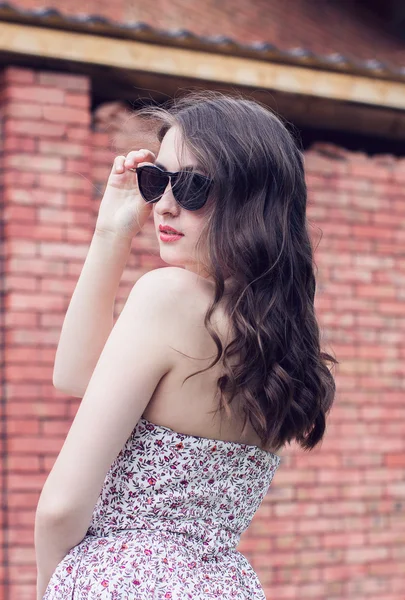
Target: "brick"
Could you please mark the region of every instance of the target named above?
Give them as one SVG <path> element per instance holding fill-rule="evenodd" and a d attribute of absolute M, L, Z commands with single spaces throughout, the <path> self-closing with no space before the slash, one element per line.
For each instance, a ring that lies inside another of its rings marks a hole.
<path fill-rule="evenodd" d="M 20 204 L 32 204 L 34 196 L 33 190 L 28 189 L 24 188 L 14 188 L 8 187 L 4 193 L 5 202 L 16 202 Z"/>
<path fill-rule="evenodd" d="M 403 254 L 401 246 L 398 243 L 396 236 L 393 233 L 393 243 L 380 242 L 378 239 L 375 242 L 375 251 L 379 253 L 379 254 L 392 256 L 401 255 Z"/>
<path fill-rule="evenodd" d="M 6 333 L 5 338 L 7 344 L 22 344 L 26 345 L 30 344 L 32 345 L 46 343 L 48 337 L 47 332 L 46 331 L 42 337 L 39 332 L 34 330 L 35 328 L 30 329 L 20 328 L 15 328 Z"/>
<path fill-rule="evenodd" d="M 15 151 L 32 153 L 36 151 L 37 147 L 37 140 L 34 138 L 30 138 L 22 135 L 20 136 L 10 135 L 4 139 L 3 143 L 3 147 L 5 152 L 13 152 Z"/>
<path fill-rule="evenodd" d="M 38 76 L 38 83 L 42 86 L 51 86 L 65 90 L 86 92 L 90 92 L 90 79 L 88 76 L 82 75 L 58 72 L 40 72 Z"/>
<path fill-rule="evenodd" d="M 381 166 L 377 164 L 375 160 L 371 161 L 371 160 L 362 164 L 352 164 L 349 173 L 355 177 L 365 177 L 372 180 L 376 179 L 381 180 L 388 180 L 392 175 L 392 168 L 386 167 Z"/>
<path fill-rule="evenodd" d="M 10 438 L 8 446 L 10 452 L 17 454 L 24 454 L 35 448 L 37 453 L 59 453 L 62 447 L 64 441 L 62 436 L 56 437 L 49 437 L 45 438 L 42 436 L 21 436 Z"/>
<path fill-rule="evenodd" d="M 37 381 L 52 381 L 52 365 L 31 365 L 24 365 L 23 372 L 24 370 L 24 375 L 28 380 L 36 382 Z M 21 365 L 15 365 L 9 364 L 5 367 L 5 371 L 10 382 L 18 380 L 18 374 L 19 372 L 21 377 Z"/>
<path fill-rule="evenodd" d="M 15 401 L 7 407 L 7 414 L 11 416 L 15 416 L 28 415 L 37 417 L 45 417 L 49 418 L 56 417 L 66 417 L 66 405 L 63 403 L 47 403 L 35 398 L 31 401 Z M 14 383 L 9 385 L 15 385 Z M 33 388 L 35 386 L 31 384 Z"/>
<path fill-rule="evenodd" d="M 54 351 L 40 348 L 35 351 L 32 348 L 20 346 L 21 347 L 10 348 L 8 351 L 8 358 L 10 363 L 14 362 L 25 363 L 25 362 L 29 363 L 35 361 L 37 364 L 40 363 L 48 364 L 53 363 L 54 357 Z M 60 317 L 57 324 L 62 325 Z"/>
<path fill-rule="evenodd" d="M 94 131 L 93 133 L 92 131 L 92 142 L 94 146 L 98 146 L 99 148 L 104 149 L 109 146 L 111 138 L 110 134 L 98 131 Z"/>
<path fill-rule="evenodd" d="M 47 190 L 42 188 L 37 190 L 37 188 L 29 191 L 29 195 L 23 196 L 22 198 L 18 198 L 18 202 L 31 203 L 38 207 L 44 206 L 57 207 L 59 208 L 65 205 L 65 193 L 57 190 Z M 22 195 L 22 192 L 19 193 Z"/>
<path fill-rule="evenodd" d="M 396 315 L 401 316 L 405 315 L 405 303 L 397 302 L 381 302 L 383 301 L 379 302 L 379 309 L 383 314 L 388 315 Z"/>
<path fill-rule="evenodd" d="M 388 359 L 395 358 L 396 354 L 395 348 L 386 347 L 382 347 L 379 345 L 374 345 L 370 344 L 357 349 L 357 356 L 360 358 L 384 359 Z"/>
<path fill-rule="evenodd" d="M 38 151 L 42 154 L 49 154 L 59 156 L 82 158 L 86 155 L 86 147 L 81 144 L 77 143 L 69 142 L 62 140 L 55 141 L 51 140 L 38 140 Z"/>
<path fill-rule="evenodd" d="M 71 124 L 66 128 L 66 139 L 71 140 L 78 141 L 87 142 L 89 137 L 89 132 L 87 127 L 80 126 L 75 126 Z"/>
<path fill-rule="evenodd" d="M 373 190 L 373 186 L 371 181 L 366 177 L 362 178 L 358 177 L 354 178 L 340 178 L 336 177 L 333 183 L 337 190 L 343 190 L 351 192 L 359 195 L 362 194 L 369 196 L 372 195 Z"/>
<path fill-rule="evenodd" d="M 92 150 L 92 159 L 96 165 L 101 163 L 112 166 L 115 157 L 115 153 L 111 150 L 105 147 L 97 148 Z"/>
<path fill-rule="evenodd" d="M 70 210 L 58 208 L 50 207 L 44 207 L 42 208 L 38 208 L 37 212 L 38 220 L 45 223 L 51 224 L 53 223 L 71 225 L 75 223 L 75 216 Z"/>
<path fill-rule="evenodd" d="M 43 279 L 40 284 L 40 293 L 55 293 L 62 294 L 65 296 L 72 296 L 75 286 L 77 282 L 75 279 L 70 279 L 56 280 L 53 278 L 51 279 Z"/>
<path fill-rule="evenodd" d="M 41 491 L 45 482 L 43 474 L 9 474 L 7 478 L 7 486 L 11 493 L 18 491 Z"/>
<path fill-rule="evenodd" d="M 33 508 L 19 508 L 18 510 L 14 510 L 13 507 L 9 507 L 8 514 L 8 519 L 10 528 L 16 528 L 17 530 L 21 527 L 29 527 L 33 530 L 35 519 L 35 514 L 36 510 Z M 10 566 L 10 571 L 11 579 L 15 580 L 18 579 L 12 575 L 15 573 L 15 567 Z M 28 566 L 26 570 L 29 570 Z"/>
<path fill-rule="evenodd" d="M 343 312 L 349 310 L 353 311 L 357 317 L 357 313 L 364 313 L 368 315 L 372 306 L 375 306 L 375 303 L 366 298 L 340 298 L 336 306 L 339 310 Z"/>
<path fill-rule="evenodd" d="M 308 187 L 308 195 L 309 197 L 313 196 L 315 189 L 325 190 L 326 186 L 326 177 L 318 173 L 314 173 L 306 171 L 305 176 L 305 180 Z M 102 134 L 105 135 L 107 134 Z"/>
<path fill-rule="evenodd" d="M 39 422 L 35 420 L 29 419 L 23 419 L 19 418 L 17 419 L 9 418 L 7 423 L 8 435 L 20 435 L 24 434 L 31 435 L 35 435 L 39 433 Z"/>
<path fill-rule="evenodd" d="M 345 268 L 339 267 L 331 270 L 331 275 L 333 279 L 356 283 L 365 282 L 372 283 L 372 276 L 371 272 L 367 270 L 363 267 L 361 268 Z M 357 292 L 357 290 L 359 286 L 355 288 Z"/>
<path fill-rule="evenodd" d="M 4 69 L 3 75 L 5 84 L 13 84 L 15 83 L 28 85 L 35 83 L 35 72 L 31 69 L 13 66 L 9 66 Z"/>
<path fill-rule="evenodd" d="M 59 436 L 66 437 L 71 425 L 70 421 L 64 420 L 63 421 L 49 420 L 42 423 L 42 429 L 41 433 L 45 436 L 51 436 L 49 437 Z"/>
<path fill-rule="evenodd" d="M 4 136 L 13 135 L 22 135 L 39 137 L 44 138 L 59 138 L 65 135 L 67 131 L 67 125 L 63 123 L 44 122 L 43 120 L 39 120 L 35 121 L 33 120 L 9 118 L 4 123 Z"/>
<path fill-rule="evenodd" d="M 399 228 L 401 228 L 401 222 L 398 218 L 398 214 L 387 213 L 379 211 L 378 213 L 371 215 L 371 219 L 372 223 L 379 225 L 383 225 L 391 228 L 394 230 L 398 229 L 398 233 L 404 235 L 403 230 Z"/>
<path fill-rule="evenodd" d="M 405 209 L 404 202 L 402 198 L 397 198 L 399 199 L 392 199 L 390 205 L 391 203 L 391 210 L 400 215 L 404 215 L 405 213 Z"/>
<path fill-rule="evenodd" d="M 7 298 L 7 306 L 12 309 L 19 309 L 34 310 L 39 306 L 46 310 L 54 310 L 63 309 L 65 304 L 63 299 L 54 295 L 48 294 L 29 294 L 27 293 L 21 294 L 14 292 L 10 292 Z"/>
<path fill-rule="evenodd" d="M 8 540 L 11 547 L 16 546 L 31 546 L 34 542 L 34 534 L 33 527 L 20 527 L 17 529 L 9 531 Z M 32 575 L 29 570 L 24 568 L 22 571 L 24 575 L 18 579 L 19 583 L 26 582 L 31 583 L 36 580 Z"/>
<path fill-rule="evenodd" d="M 91 117 L 90 113 L 79 108 L 63 106 L 43 106 L 43 116 L 46 121 L 59 122 L 70 124 L 89 125 Z"/>
<path fill-rule="evenodd" d="M 88 251 L 88 246 L 84 245 L 72 245 L 60 244 L 44 243 L 40 245 L 40 252 L 41 256 L 47 257 L 45 256 L 56 258 L 62 257 L 66 259 L 85 259 L 87 255 Z"/>
<path fill-rule="evenodd" d="M 387 548 L 372 547 L 368 548 L 364 547 L 362 548 L 348 548 L 346 551 L 346 558 L 349 563 L 367 563 L 371 562 L 380 561 L 388 558 L 389 554 Z"/>
<path fill-rule="evenodd" d="M 39 492 L 33 492 L 32 490 L 28 490 L 23 493 L 21 492 L 13 492 L 12 503 L 10 501 L 10 507 L 12 512 L 14 512 L 18 509 L 24 509 L 24 511 L 32 513 L 32 509 L 36 508 L 38 503 L 39 497 Z"/>
<path fill-rule="evenodd" d="M 41 105 L 32 103 L 12 101 L 5 105 L 4 115 L 7 117 L 11 117 L 25 119 L 42 119 L 43 114 Z"/>
<path fill-rule="evenodd" d="M 79 173 L 83 176 L 85 175 L 89 177 L 91 176 L 91 167 L 90 163 L 85 161 L 76 159 L 66 158 L 66 167 L 65 165 L 66 172 L 75 172 Z"/>
<path fill-rule="evenodd" d="M 19 223 L 6 223 L 5 228 L 6 234 L 11 237 L 29 239 L 42 240 L 59 241 L 63 239 L 63 230 L 62 226 L 50 225 L 52 226 L 42 225 L 35 225 L 35 228 L 31 225 Z"/>
<path fill-rule="evenodd" d="M 388 468 L 393 467 L 405 467 L 405 455 L 404 451 L 399 453 L 389 453 L 385 455 L 384 463 Z M 401 427 L 404 428 L 404 424 L 401 424 Z"/>
<path fill-rule="evenodd" d="M 349 195 L 349 199 L 348 206 L 356 210 L 361 209 L 369 212 L 371 220 L 375 220 L 378 217 L 374 217 L 373 213 L 381 214 L 383 211 L 387 210 L 386 204 L 384 198 L 378 197 L 374 197 L 370 194 L 362 195 L 355 191 Z"/>
<path fill-rule="evenodd" d="M 323 235 L 327 236 L 344 238 L 346 239 L 352 235 L 352 230 L 353 226 L 343 223 L 335 223 L 330 222 L 326 223 L 323 223 L 322 228 Z"/>
<path fill-rule="evenodd" d="M 13 548 L 11 547 L 9 551 L 9 557 L 11 564 L 23 566 L 32 564 L 35 560 L 35 551 L 34 547 L 19 547 Z M 26 594 L 22 595 L 22 586 L 15 586 L 15 593 L 20 594 L 12 597 L 27 598 Z M 21 592 L 17 592 L 19 587 L 20 591 Z"/>
<path fill-rule="evenodd" d="M 352 228 L 352 232 L 354 236 L 359 237 L 364 237 L 374 239 L 383 240 L 387 240 L 389 241 L 393 239 L 393 232 L 391 228 L 380 227 L 374 226 L 366 226 L 353 224 Z"/>
<path fill-rule="evenodd" d="M 35 221 L 36 215 L 36 210 L 34 207 L 26 206 L 21 206 L 14 204 L 16 205 L 10 205 L 6 207 L 3 214 L 5 222 L 13 221 L 14 223 L 27 221 L 31 223 Z"/>
<path fill-rule="evenodd" d="M 382 268 L 393 268 L 395 263 L 394 259 L 389 257 L 384 257 L 373 255 L 375 256 L 363 255 L 358 255 L 353 257 L 354 264 L 375 269 Z"/>
<path fill-rule="evenodd" d="M 70 243 L 83 243 L 91 244 L 92 232 L 85 228 L 73 227 L 75 228 L 69 227 L 66 233 L 66 241 Z"/>
<path fill-rule="evenodd" d="M 15 85 L 11 86 L 8 86 L 4 92 L 6 100 L 11 100 L 24 101 L 28 98 L 30 102 L 44 104 L 63 104 L 65 100 L 65 92 L 51 87 L 39 86 L 40 85 L 32 86 L 26 85 L 22 86 Z"/>
<path fill-rule="evenodd" d="M 89 94 L 77 93 L 70 92 L 69 94 L 67 91 L 65 99 L 65 104 L 68 106 L 87 109 L 90 110 L 91 98 Z"/>
<path fill-rule="evenodd" d="M 305 168 L 308 172 L 313 173 L 320 173 L 329 175 L 332 174 L 346 174 L 348 171 L 348 162 L 344 160 L 332 160 L 328 157 L 323 156 L 317 152 L 313 152 L 310 150 L 305 153 Z"/>
<path fill-rule="evenodd" d="M 3 177 L 3 182 L 6 187 L 15 185 L 17 181 L 19 186 L 33 187 L 37 185 L 39 180 L 39 177 L 37 173 L 19 171 L 18 169 L 11 168 L 4 172 Z"/>
<path fill-rule="evenodd" d="M 10 329 L 15 328 L 22 328 L 24 327 L 29 328 L 33 328 L 37 323 L 37 316 L 34 314 L 30 314 L 19 312 L 8 311 L 4 318 L 6 327 Z"/>
<path fill-rule="evenodd" d="M 38 456 L 28 454 L 24 456 L 13 456 L 15 455 L 8 456 L 8 467 L 10 472 L 17 473 L 26 473 L 24 472 L 32 473 L 40 471 L 40 461 Z"/>
<path fill-rule="evenodd" d="M 334 504 L 328 503 L 324 503 L 320 509 L 320 514 L 325 515 L 332 515 L 336 514 L 343 515 L 360 515 L 366 513 L 367 509 L 363 501 L 341 501 L 335 500 Z"/>
<path fill-rule="evenodd" d="M 89 212 L 91 208 L 90 201 L 88 195 L 80 192 L 71 192 L 67 191 L 66 194 L 66 206 L 72 209 L 75 209 L 76 215 L 78 211 L 85 211 Z"/>
<path fill-rule="evenodd" d="M 17 154 L 13 153 L 6 156 L 4 162 L 6 167 L 17 168 L 21 171 L 29 170 L 27 171 L 52 172 L 61 172 L 63 168 L 64 162 L 62 158 L 53 156 L 54 157 L 46 156 L 40 156 L 29 154 L 23 154 L 21 153 Z"/>
<path fill-rule="evenodd" d="M 53 189 L 67 191 L 72 191 L 89 192 L 92 183 L 85 177 L 71 173 L 53 174 L 41 173 L 38 178 L 39 180 L 39 186 L 49 189 Z"/>
<path fill-rule="evenodd" d="M 277 517 L 289 515 L 293 517 L 303 515 L 310 517 L 315 516 L 319 514 L 319 508 L 316 504 L 310 503 L 306 503 L 302 501 L 300 503 L 290 502 L 284 502 L 274 506 L 274 513 Z"/>
<path fill-rule="evenodd" d="M 46 259 L 37 257 L 29 259 L 17 257 L 9 260 L 7 264 L 8 269 L 7 270 L 18 274 L 35 275 L 43 276 L 43 274 L 61 276 L 65 275 L 65 264 L 63 260 L 58 260 L 51 258 Z"/>

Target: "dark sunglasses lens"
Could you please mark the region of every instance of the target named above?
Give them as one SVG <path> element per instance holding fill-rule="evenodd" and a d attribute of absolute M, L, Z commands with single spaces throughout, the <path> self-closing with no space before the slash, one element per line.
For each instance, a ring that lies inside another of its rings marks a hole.
<path fill-rule="evenodd" d="M 196 173 L 189 173 L 183 172 L 172 179 L 172 188 L 173 194 L 178 203 L 185 209 L 192 211 L 200 209 L 207 202 L 209 190 L 211 186 L 211 182 L 205 177 Z"/>
<path fill-rule="evenodd" d="M 166 175 L 156 167 L 150 166 L 144 166 L 137 169 L 137 175 L 139 190 L 145 201 L 150 202 L 158 201 L 163 194 L 168 184 L 169 180 L 168 176 Z"/>

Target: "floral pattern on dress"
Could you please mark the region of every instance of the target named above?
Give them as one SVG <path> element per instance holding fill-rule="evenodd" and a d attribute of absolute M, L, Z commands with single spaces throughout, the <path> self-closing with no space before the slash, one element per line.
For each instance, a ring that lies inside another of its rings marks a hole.
<path fill-rule="evenodd" d="M 57 566 L 47 587 L 43 600 L 193 600 L 216 598 L 240 600 L 266 600 L 258 576 L 245 556 L 236 550 L 241 534 L 246 530 L 268 490 L 281 458 L 256 446 L 183 434 L 141 418 L 126 443 L 110 467 L 92 515 L 91 523 L 83 540 L 71 549 Z"/>

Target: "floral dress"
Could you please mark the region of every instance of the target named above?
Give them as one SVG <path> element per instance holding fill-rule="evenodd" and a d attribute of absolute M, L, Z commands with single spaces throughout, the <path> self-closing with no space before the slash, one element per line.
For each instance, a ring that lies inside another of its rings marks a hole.
<path fill-rule="evenodd" d="M 246 530 L 267 492 L 281 458 L 256 446 L 183 434 L 164 426 L 154 424 L 142 417 L 108 471 L 85 537 L 58 564 L 48 584 L 43 600 L 193 600 L 205 599 L 266 600 L 257 575 L 244 555 L 236 550 L 242 532 Z"/>

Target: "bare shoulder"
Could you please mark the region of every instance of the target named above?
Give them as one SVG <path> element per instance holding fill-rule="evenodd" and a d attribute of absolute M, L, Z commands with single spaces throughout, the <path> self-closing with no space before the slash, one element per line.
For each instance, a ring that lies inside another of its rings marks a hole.
<path fill-rule="evenodd" d="M 142 298 L 140 302 L 150 335 L 156 337 L 156 343 L 164 344 L 171 356 L 172 370 L 185 368 L 183 354 L 188 356 L 186 363 L 188 364 L 190 356 L 199 356 L 204 354 L 208 340 L 203 323 L 205 311 L 208 302 L 204 295 L 203 284 L 197 285 L 197 275 L 179 267 L 167 267 L 157 268 L 147 272 L 138 279 L 133 288 L 135 295 L 138 294 Z"/>
<path fill-rule="evenodd" d="M 173 326 L 178 331 L 179 327 L 187 326 L 196 322 L 203 312 L 207 302 L 207 292 L 203 282 L 197 283 L 198 278 L 196 274 L 179 267 L 168 266 L 151 270 L 142 275 L 134 285 L 132 293 L 143 297 L 144 303 L 149 301 L 153 306 L 153 310 L 157 310 L 165 319 L 165 329 L 171 331 Z"/>
<path fill-rule="evenodd" d="M 135 284 L 138 288 L 143 287 L 150 288 L 160 291 L 161 296 L 166 300 L 170 297 L 183 308 L 186 306 L 197 305 L 200 299 L 207 299 L 208 285 L 194 273 L 180 267 L 170 266 L 153 269 L 147 272 L 140 277 Z"/>
<path fill-rule="evenodd" d="M 158 284 L 164 282 L 174 287 L 184 285 L 191 284 L 192 280 L 196 278 L 195 274 L 188 271 L 180 267 L 173 266 L 163 267 L 150 270 L 142 275 L 136 282 L 149 282 Z"/>

